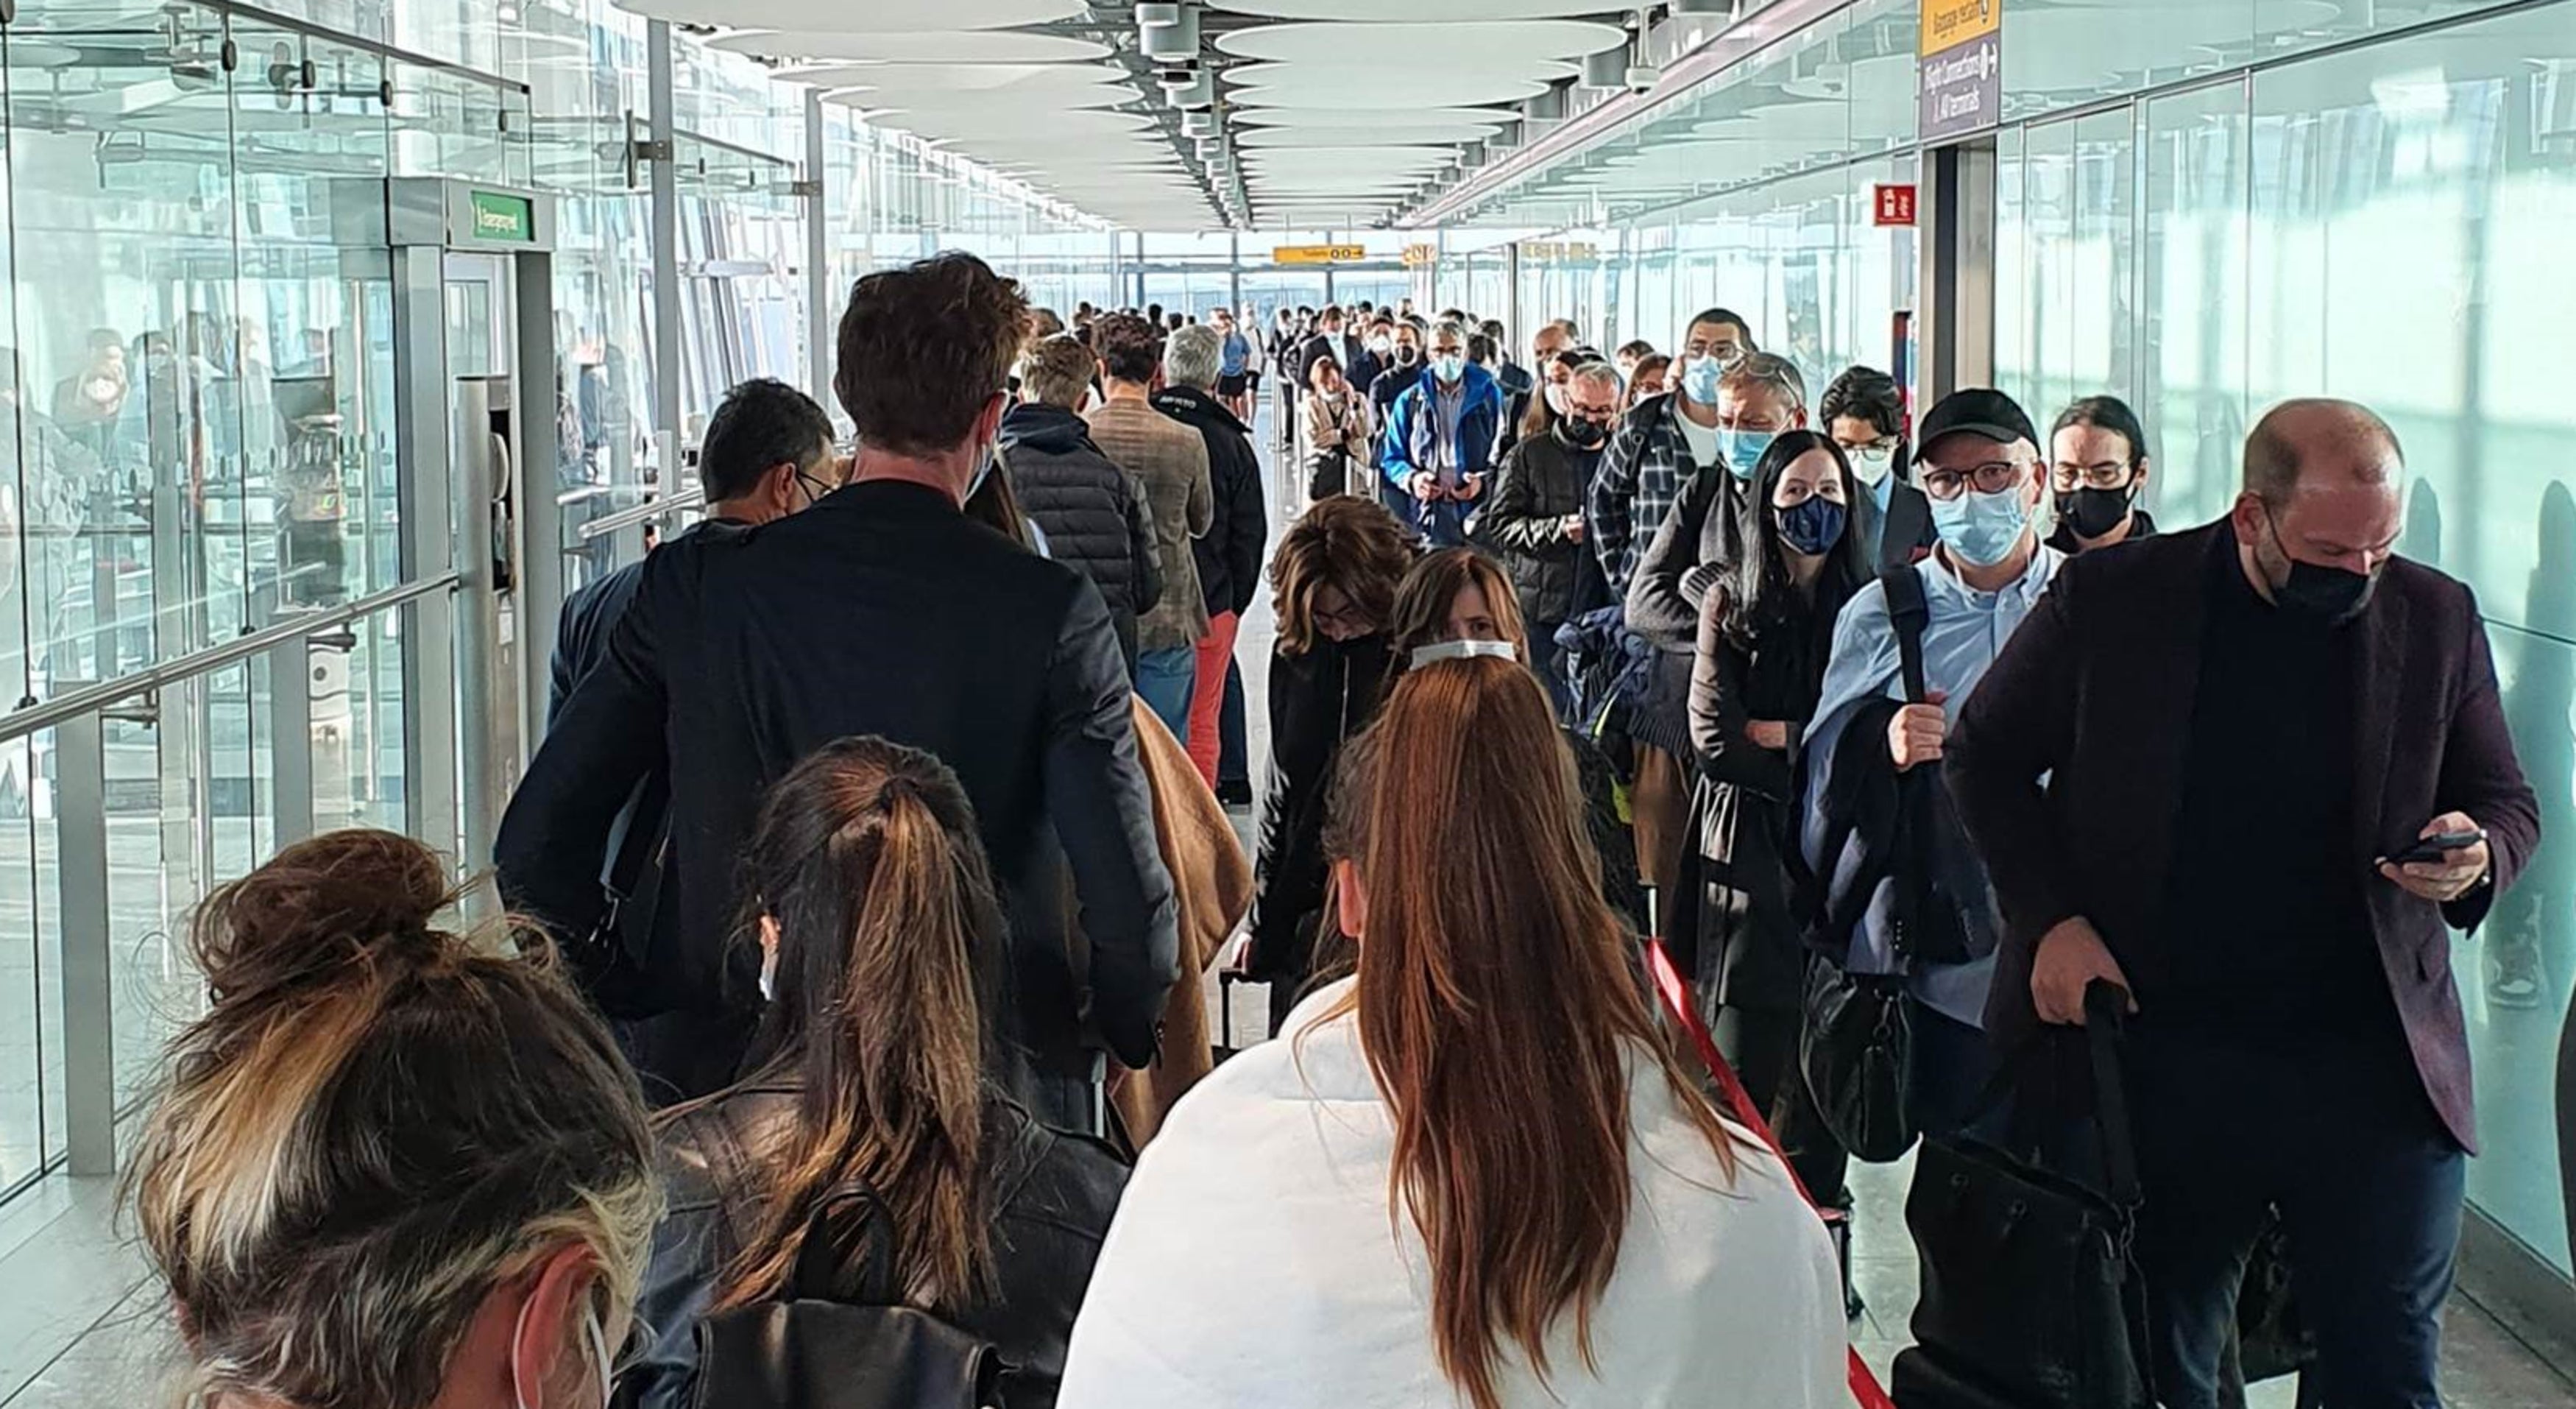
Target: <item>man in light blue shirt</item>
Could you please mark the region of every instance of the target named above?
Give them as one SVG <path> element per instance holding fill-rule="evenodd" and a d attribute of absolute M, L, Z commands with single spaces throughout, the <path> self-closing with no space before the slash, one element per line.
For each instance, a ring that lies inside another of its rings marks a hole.
<path fill-rule="evenodd" d="M 2001 929 L 1986 872 L 1951 810 L 1938 767 L 1950 722 L 2048 585 L 2064 557 L 2041 543 L 2033 523 L 2047 481 L 2027 415 L 2000 391 L 1955 392 L 1926 416 L 1917 473 L 1941 539 L 1930 557 L 1910 566 L 1928 609 L 1921 637 L 1926 703 L 1907 704 L 1900 644 L 1885 582 L 1873 582 L 1856 594 L 1839 619 L 1817 713 L 1805 734 L 1803 849 L 1814 873 L 1835 885 L 1834 913 L 1855 914 L 1845 964 L 1852 973 L 1908 973 L 1914 998 L 1916 1123 L 1928 1134 L 1956 1129 L 1995 1068 L 1981 1026 Z M 1931 833 L 1898 858 L 1851 799 L 1874 786 L 1892 794 L 1896 777 L 1929 766 L 1908 816 Z M 1929 867 L 1925 903 L 1938 913 L 1915 912 L 1906 931 L 1916 952 L 1897 953 L 1896 920 L 1909 888 L 1885 872 L 1891 862 Z M 1863 890 L 1848 908 L 1841 903 L 1855 876 Z M 1922 952 L 1926 940 L 1947 944 L 1950 953 Z"/>

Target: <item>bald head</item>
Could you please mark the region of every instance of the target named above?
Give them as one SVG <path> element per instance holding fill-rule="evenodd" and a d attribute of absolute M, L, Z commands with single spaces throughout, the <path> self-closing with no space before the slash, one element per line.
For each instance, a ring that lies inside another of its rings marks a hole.
<path fill-rule="evenodd" d="M 2404 456 L 2394 431 L 2376 414 L 2358 403 L 2328 398 L 2305 398 L 2283 402 L 2266 413 L 2249 434 L 2244 451 L 2243 488 L 2272 506 L 2283 504 L 2301 487 L 2393 486 L 2402 473 Z"/>

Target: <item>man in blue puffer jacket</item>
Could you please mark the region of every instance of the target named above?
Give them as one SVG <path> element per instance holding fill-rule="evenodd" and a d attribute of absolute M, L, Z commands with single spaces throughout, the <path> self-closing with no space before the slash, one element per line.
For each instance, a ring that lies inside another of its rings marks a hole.
<path fill-rule="evenodd" d="M 1416 382 L 1397 397 L 1385 425 L 1381 464 L 1389 484 L 1409 499 L 1418 532 L 1434 549 L 1464 545 L 1485 491 L 1505 403 L 1499 384 L 1488 371 L 1467 362 L 1465 327 L 1446 321 L 1432 328 L 1429 363 Z"/>

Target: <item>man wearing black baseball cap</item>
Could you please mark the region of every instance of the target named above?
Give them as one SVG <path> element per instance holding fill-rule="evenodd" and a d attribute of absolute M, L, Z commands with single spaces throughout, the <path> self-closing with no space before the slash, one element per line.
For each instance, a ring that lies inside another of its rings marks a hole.
<path fill-rule="evenodd" d="M 1814 874 L 1834 878 L 1827 914 L 1860 917 L 1829 940 L 1853 973 L 1906 973 L 1915 999 L 1913 1115 L 1926 1134 L 1957 1130 L 1995 1066 L 1981 1026 L 2001 928 L 1985 869 L 1943 798 L 1940 762 L 1952 718 L 2048 585 L 2064 557 L 2040 543 L 2032 523 L 2046 483 L 2032 422 L 2012 398 L 1992 389 L 1969 389 L 1944 397 L 1922 421 L 1914 480 L 1927 496 L 1940 543 L 1924 561 L 1891 569 L 1855 595 L 1839 622 L 1818 708 L 1802 742 L 1807 763 L 1803 847 Z M 1921 770 L 1920 785 L 1903 790 L 1908 817 L 1927 839 L 1921 848 L 1896 848 L 1897 818 L 1872 802 L 1897 795 L 1894 778 Z M 1906 679 L 1903 634 L 1919 639 L 1923 693 L 1915 698 Z"/>

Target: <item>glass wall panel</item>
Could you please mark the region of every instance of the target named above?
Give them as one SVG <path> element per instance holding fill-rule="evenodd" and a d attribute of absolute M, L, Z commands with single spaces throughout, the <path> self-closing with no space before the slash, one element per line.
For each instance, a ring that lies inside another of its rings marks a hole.
<path fill-rule="evenodd" d="M 2145 292 L 2141 321 L 2140 398 L 2136 406 L 2154 449 L 2146 502 L 2167 522 L 2176 525 L 2213 517 L 2231 500 L 2239 477 L 2239 450 L 2248 421 L 2248 327 L 2252 300 L 2248 265 L 2250 134 L 2247 85 L 2241 79 L 2157 99 L 2145 105 L 2147 171 L 2141 223 Z"/>

